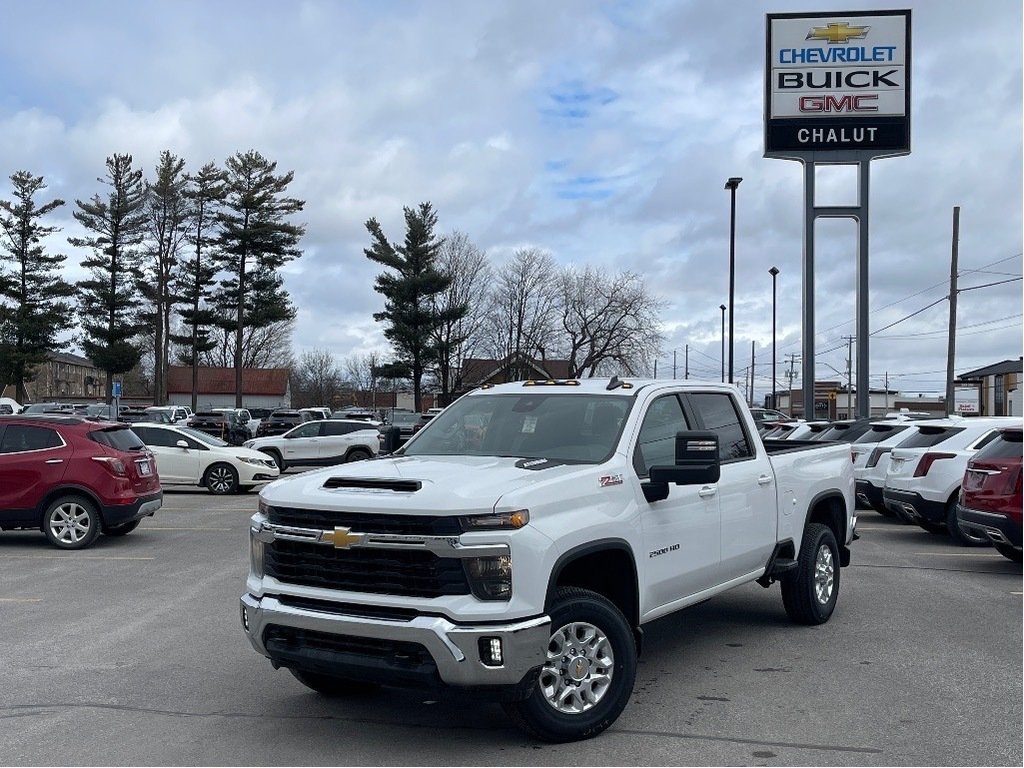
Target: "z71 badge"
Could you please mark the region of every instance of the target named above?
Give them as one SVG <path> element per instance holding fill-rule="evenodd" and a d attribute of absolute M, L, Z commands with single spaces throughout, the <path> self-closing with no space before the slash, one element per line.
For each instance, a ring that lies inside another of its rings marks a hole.
<path fill-rule="evenodd" d="M 599 486 L 603 488 L 606 487 L 619 485 L 623 484 L 623 474 L 616 474 L 612 475 L 601 476 L 599 479 Z"/>

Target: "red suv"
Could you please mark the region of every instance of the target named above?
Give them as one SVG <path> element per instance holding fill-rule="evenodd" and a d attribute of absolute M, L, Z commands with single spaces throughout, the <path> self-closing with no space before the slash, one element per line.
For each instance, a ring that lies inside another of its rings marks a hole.
<path fill-rule="evenodd" d="M 143 517 L 152 515 L 162 504 L 162 493 L 153 456 L 127 425 L 93 421 L 73 416 L 35 415 L 31 416 L 0 416 L 0 529 L 40 529 L 55 546 L 64 549 L 80 549 L 92 544 L 100 532 L 115 536 L 127 534 L 136 528 Z"/>
<path fill-rule="evenodd" d="M 1022 561 L 1022 453 L 1022 427 L 1001 429 L 998 436 L 978 451 L 968 463 L 957 508 L 957 522 L 961 528 L 977 536 L 987 537 L 1001 554 L 1018 563 Z"/>

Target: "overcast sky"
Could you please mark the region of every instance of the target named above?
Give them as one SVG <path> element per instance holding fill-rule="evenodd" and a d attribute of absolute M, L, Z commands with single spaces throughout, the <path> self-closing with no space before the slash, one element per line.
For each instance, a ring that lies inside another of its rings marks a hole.
<path fill-rule="evenodd" d="M 729 194 L 722 186 L 729 176 L 744 177 L 737 194 L 736 377 L 749 364 L 751 339 L 756 343 L 757 391 L 771 390 L 771 266 L 778 266 L 778 379 L 784 383 L 784 356 L 800 352 L 802 173 L 799 163 L 763 158 L 765 14 L 783 12 L 912 8 L 912 154 L 871 164 L 871 332 L 941 299 L 948 291 L 953 206 L 961 205 L 961 288 L 1010 279 L 1022 270 L 1022 13 L 1020 0 L 843 3 L 681 1 L 407 2 L 60 2 L 4 4 L 5 41 L 0 50 L 0 196 L 9 197 L 8 175 L 22 169 L 46 177 L 49 197 L 64 197 L 59 245 L 75 266 L 84 256 L 63 239 L 79 233 L 71 202 L 101 192 L 105 157 L 127 151 L 151 178 L 160 150 L 170 149 L 194 168 L 252 147 L 296 175 L 289 193 L 306 201 L 304 256 L 286 269 L 286 285 L 298 309 L 295 349 L 325 348 L 340 356 L 389 349 L 372 315 L 383 302 L 371 287 L 379 267 L 365 259 L 366 219 L 376 216 L 392 240 L 402 239 L 402 208 L 431 200 L 439 214 L 439 231 L 462 230 L 498 264 L 520 246 L 542 247 L 562 263 L 638 271 L 666 304 L 663 319 L 668 340 L 657 373 L 671 376 L 674 349 L 681 379 L 685 345 L 689 344 L 691 375 L 717 379 L 720 373 L 721 312 L 728 298 Z M 834 379 L 846 368 L 846 336 L 854 332 L 856 232 L 851 221 L 828 221 L 817 227 L 817 375 Z M 871 382 L 913 391 L 944 389 L 948 302 L 940 303 L 871 338 Z M 957 373 L 1021 355 L 1022 289 L 1019 281 L 960 294 Z M 820 203 L 854 203 L 853 175 L 837 171 L 820 177 Z"/>

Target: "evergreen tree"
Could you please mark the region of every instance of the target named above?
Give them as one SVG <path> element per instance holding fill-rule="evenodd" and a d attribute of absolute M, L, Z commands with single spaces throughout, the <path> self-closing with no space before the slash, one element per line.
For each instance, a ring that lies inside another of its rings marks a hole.
<path fill-rule="evenodd" d="M 185 348 L 182 357 L 192 368 L 192 410 L 197 410 L 198 394 L 198 369 L 200 356 L 216 347 L 217 341 L 210 338 L 210 328 L 216 324 L 217 316 L 210 304 L 213 294 L 214 281 L 218 268 L 215 240 L 217 216 L 226 192 L 224 172 L 211 163 L 207 163 L 193 176 L 189 177 L 190 184 L 185 193 L 189 203 L 190 222 L 188 229 L 188 236 L 192 251 L 188 260 L 183 263 L 176 282 L 177 294 L 182 307 L 179 312 L 182 322 L 188 330 L 186 334 L 172 335 L 169 340 Z"/>
<path fill-rule="evenodd" d="M 106 159 L 107 176 L 96 180 L 111 187 L 105 199 L 98 193 L 88 201 L 76 200 L 75 218 L 91 235 L 67 239 L 72 246 L 91 249 L 94 255 L 82 261 L 82 266 L 89 270 L 90 277 L 78 283 L 81 308 L 82 348 L 98 368 L 107 372 L 107 400 L 112 397 L 113 376 L 131 370 L 141 357 L 140 349 L 132 340 L 146 329 L 139 317 L 140 300 L 137 283 L 142 278 L 140 246 L 148 231 L 142 170 L 133 170 L 131 154 L 116 154 Z"/>
<path fill-rule="evenodd" d="M 226 195 L 218 219 L 221 229 L 218 241 L 221 254 L 220 268 L 228 275 L 220 284 L 217 300 L 223 320 L 234 328 L 235 340 L 234 358 L 236 399 L 236 407 L 241 407 L 241 372 L 243 365 L 243 330 L 264 327 L 293 318 L 294 311 L 278 271 L 284 264 L 301 255 L 298 243 L 305 230 L 304 226 L 290 223 L 286 220 L 303 209 L 304 201 L 284 196 L 295 175 L 292 171 L 276 176 L 276 165 L 254 150 L 234 155 L 226 161 Z"/>
<path fill-rule="evenodd" d="M 174 290 L 174 283 L 179 271 L 179 252 L 184 244 L 189 226 L 189 201 L 185 194 L 189 179 L 184 172 L 185 161 L 165 150 L 160 155 L 154 184 L 146 183 L 146 210 L 149 231 L 144 268 L 144 280 L 140 282 L 140 290 L 150 307 L 140 318 L 152 327 L 154 356 L 153 381 L 154 400 L 158 406 L 167 401 L 167 384 L 166 380 L 171 312 L 179 300 Z"/>
<path fill-rule="evenodd" d="M 448 306 L 434 301 L 434 297 L 448 289 L 453 279 L 438 269 L 437 258 L 441 242 L 433 235 L 438 216 L 428 201 L 415 209 L 404 207 L 406 230 L 404 245 L 389 244 L 376 218 L 369 219 L 365 225 L 372 238 L 372 246 L 364 250 L 366 257 L 394 271 L 378 274 L 374 289 L 385 297 L 385 311 L 373 314 L 376 321 L 388 323 L 384 334 L 393 344 L 397 363 L 408 367 L 413 385 L 415 409 L 421 411 L 421 391 L 423 374 L 429 364 L 437 360 L 436 332 L 446 321 L 464 316 L 468 307 L 464 305 Z"/>
<path fill-rule="evenodd" d="M 57 335 L 73 326 L 71 298 L 75 289 L 59 275 L 66 255 L 47 253 L 40 240 L 58 231 L 58 227 L 43 225 L 40 219 L 66 203 L 59 198 L 37 206 L 34 197 L 47 188 L 43 178 L 20 170 L 10 177 L 13 187 L 13 200 L 0 200 L 0 267 L 7 261 L 10 271 L 0 268 L 0 382 L 12 382 L 15 386 L 17 399 L 21 402 L 28 400 L 24 384 L 35 377 L 35 367 L 46 360 L 47 353 L 58 347 Z"/>

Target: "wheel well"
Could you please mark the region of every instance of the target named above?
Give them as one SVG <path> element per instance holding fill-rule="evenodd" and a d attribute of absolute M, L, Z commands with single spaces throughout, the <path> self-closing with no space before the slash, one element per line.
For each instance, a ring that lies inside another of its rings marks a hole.
<path fill-rule="evenodd" d="M 46 495 L 40 503 L 37 510 L 39 521 L 39 526 L 42 530 L 43 522 L 43 516 L 48 508 L 57 498 L 64 497 L 79 497 L 89 502 L 96 510 L 102 523 L 103 512 L 102 505 L 93 493 L 84 488 L 74 487 L 64 487 L 52 490 Z"/>
<path fill-rule="evenodd" d="M 351 446 L 346 452 L 345 456 L 345 460 L 348 461 L 352 454 L 357 452 L 366 454 L 369 458 L 373 456 L 373 452 L 367 446 L 359 445 Z"/>
<path fill-rule="evenodd" d="M 842 546 L 846 539 L 846 524 L 845 503 L 842 498 L 835 496 L 830 496 L 815 501 L 807 519 L 807 523 L 819 523 L 831 528 L 838 544 Z"/>
<path fill-rule="evenodd" d="M 635 564 L 626 544 L 598 544 L 596 550 L 592 545 L 568 552 L 556 565 L 549 585 L 547 600 L 548 606 L 557 587 L 572 586 L 597 592 L 614 604 L 623 614 L 632 627 L 637 627 L 639 623 L 638 586 Z"/>

